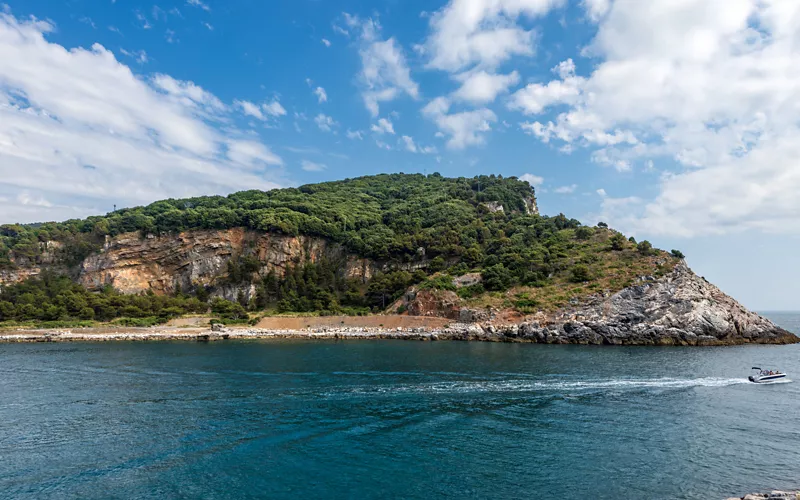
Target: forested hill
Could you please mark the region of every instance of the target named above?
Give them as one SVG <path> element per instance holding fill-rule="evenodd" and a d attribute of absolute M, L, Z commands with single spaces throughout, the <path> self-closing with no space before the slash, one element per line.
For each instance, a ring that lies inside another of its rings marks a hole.
<path fill-rule="evenodd" d="M 677 250 L 671 255 L 653 248 L 647 241 L 636 242 L 602 224 L 590 228 L 564 216 L 539 216 L 532 186 L 518 179 L 491 175 L 472 178 L 445 178 L 439 175 L 386 174 L 270 191 L 245 191 L 230 195 L 159 201 L 148 206 L 118 210 L 107 215 L 57 223 L 0 226 L 0 321 L 142 318 L 158 321 L 184 313 L 200 313 L 210 306 L 213 313 L 227 319 L 247 319 L 264 311 L 362 314 L 381 311 L 411 288 L 448 292 L 453 307 L 514 309 L 522 313 L 555 310 L 585 296 L 621 290 L 643 276 L 661 276 L 672 270 L 682 256 Z M 265 261 L 253 238 L 275 234 L 284 243 L 296 236 L 312 237 L 366 260 L 370 271 L 357 279 L 347 273 L 341 253 L 329 252 L 312 260 L 307 253 L 279 266 Z M 190 239 L 222 230 L 239 232 L 243 227 L 250 240 L 224 254 L 203 255 L 210 247 L 193 247 L 183 254 L 172 253 L 173 235 L 181 232 Z M 101 268 L 99 281 L 86 280 L 86 262 L 98 254 L 108 240 L 122 234 L 128 253 L 120 268 Z M 127 296 L 114 290 L 113 272 L 130 280 L 135 272 L 143 285 Z M 136 255 L 137 247 L 156 247 L 152 256 Z M 153 278 L 147 266 L 156 266 L 160 275 Z M 18 283 L 24 277 L 41 273 L 41 277 Z M 156 255 L 171 255 L 168 266 Z M 155 294 L 146 283 L 162 286 Z M 138 257 L 139 272 L 130 267 Z M 86 290 L 74 281 L 95 286 Z M 400 313 L 413 304 L 396 306 Z M 190 269 L 202 269 L 202 277 Z M 106 283 L 101 294 L 94 293 Z"/>
<path fill-rule="evenodd" d="M 105 237 L 135 231 L 157 235 L 195 229 L 224 229 L 243 227 L 261 231 L 319 236 L 344 244 L 355 254 L 380 260 L 406 260 L 414 258 L 419 248 L 427 249 L 429 255 L 461 255 L 471 248 L 473 255 L 484 248 L 491 236 L 483 233 L 499 223 L 489 207 L 503 206 L 509 222 L 535 210 L 534 190 L 526 181 L 494 175 L 471 178 L 445 178 L 438 174 L 385 174 L 269 191 L 245 191 L 225 196 L 210 196 L 159 201 L 147 206 L 118 210 L 107 215 L 63 222 L 32 225 L 7 224 L 0 227 L 0 266 L 36 258 L 41 252 L 41 242 L 56 241 L 64 243 L 63 259 L 74 264 L 101 247 Z M 577 222 L 558 217 L 559 228 L 578 226 Z"/>

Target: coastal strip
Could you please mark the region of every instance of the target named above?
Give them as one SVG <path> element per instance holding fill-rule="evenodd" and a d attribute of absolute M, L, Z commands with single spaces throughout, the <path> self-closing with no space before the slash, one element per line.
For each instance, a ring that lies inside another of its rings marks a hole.
<path fill-rule="evenodd" d="M 800 500 L 800 491 L 788 491 L 774 490 L 768 493 L 754 493 L 748 494 L 742 497 L 732 497 L 725 500 Z"/>
<path fill-rule="evenodd" d="M 37 330 L 20 330 L 0 332 L 0 342 L 9 343 L 42 342 L 98 342 L 121 341 L 201 341 L 295 339 L 316 340 L 388 340 L 513 342 L 549 344 L 693 346 L 709 346 L 755 344 L 785 344 L 797 342 L 794 335 L 746 338 L 741 337 L 719 338 L 708 335 L 697 335 L 688 331 L 671 328 L 658 328 L 604 331 L 598 328 L 593 329 L 572 323 L 543 327 L 535 323 L 526 323 L 519 325 L 505 325 L 453 324 L 439 328 L 416 327 L 379 328 L 373 327 L 344 327 L 293 329 L 226 328 L 221 325 L 214 325 L 210 328 L 93 328 Z"/>

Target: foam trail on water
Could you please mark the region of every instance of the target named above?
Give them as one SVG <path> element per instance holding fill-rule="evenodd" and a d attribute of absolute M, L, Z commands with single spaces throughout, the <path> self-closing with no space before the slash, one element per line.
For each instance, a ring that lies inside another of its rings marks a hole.
<path fill-rule="evenodd" d="M 664 378 L 646 379 L 600 379 L 576 381 L 556 380 L 498 380 L 476 381 L 453 381 L 416 384 L 393 385 L 377 387 L 371 386 L 362 386 L 350 388 L 349 392 L 366 394 L 373 393 L 469 393 L 492 392 L 549 392 L 607 390 L 645 389 L 652 388 L 677 389 L 699 387 L 723 387 L 741 384 L 747 384 L 748 380 L 744 378 L 721 378 L 706 377 L 691 379 Z"/>

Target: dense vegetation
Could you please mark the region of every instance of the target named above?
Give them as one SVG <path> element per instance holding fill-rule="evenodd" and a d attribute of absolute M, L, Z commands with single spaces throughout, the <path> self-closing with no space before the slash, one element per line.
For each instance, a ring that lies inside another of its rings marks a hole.
<path fill-rule="evenodd" d="M 75 320 L 92 321 L 110 321 L 120 317 L 127 318 L 120 324 L 134 326 L 144 326 L 160 323 L 174 317 L 192 313 L 205 313 L 209 306 L 197 298 L 179 294 L 173 297 L 155 295 L 151 293 L 138 295 L 122 295 L 109 286 L 97 293 L 90 292 L 67 277 L 44 273 L 41 277 L 5 287 L 0 292 L 0 321 L 38 321 L 51 322 Z"/>
<path fill-rule="evenodd" d="M 292 235 L 303 234 L 324 237 L 344 244 L 355 254 L 382 260 L 410 260 L 416 258 L 418 248 L 425 248 L 431 256 L 457 254 L 480 243 L 481 218 L 489 211 L 483 203 L 494 202 L 502 204 L 506 211 L 524 212 L 524 197 L 534 195 L 527 182 L 495 175 L 472 178 L 445 178 L 437 174 L 429 175 L 387 174 L 269 191 L 245 191 L 229 195 L 163 200 L 147 206 L 118 210 L 107 215 L 56 223 L 0 226 L 0 265 L 10 266 L 13 261 L 35 261 L 42 253 L 42 242 L 53 240 L 64 243 L 61 259 L 72 264 L 99 248 L 105 236 L 135 231 L 155 235 L 192 229 L 223 229 L 243 227 Z"/>
<path fill-rule="evenodd" d="M 675 249 L 672 256 L 654 249 L 647 240 L 638 243 L 600 224 L 595 229 L 563 216 L 547 217 L 527 213 L 526 203 L 533 199 L 533 190 L 527 182 L 495 175 L 472 178 L 443 178 L 438 174 L 424 175 L 387 174 L 264 192 L 246 191 L 230 195 L 159 201 L 148 206 L 118 210 L 107 215 L 58 223 L 0 226 L 0 269 L 41 262 L 48 250 L 65 271 L 102 246 L 105 237 L 133 231 L 157 235 L 195 229 L 225 229 L 239 227 L 291 235 L 306 234 L 337 241 L 355 254 L 377 260 L 396 270 L 377 274 L 366 284 L 341 276 L 339 262 L 298 262 L 280 274 L 261 272 L 260 262 L 249 256 L 229 261 L 227 281 L 234 284 L 253 283 L 257 293 L 247 301 L 242 293 L 236 302 L 209 299 L 209 289 L 180 290 L 174 298 L 151 295 L 125 296 L 108 289 L 96 294 L 89 292 L 67 279 L 49 275 L 1 290 L 0 295 L 0 321 L 108 320 L 119 317 L 157 321 L 181 314 L 211 312 L 228 320 L 246 319 L 247 311 L 310 312 L 358 314 L 384 309 L 411 285 L 435 289 L 455 290 L 451 277 L 473 272 L 482 274 L 482 283 L 456 290 L 460 297 L 478 302 L 485 296 L 514 287 L 524 289 L 513 307 L 532 309 L 548 293 L 567 299 L 571 296 L 552 287 L 570 286 L 574 293 L 596 290 L 599 285 L 617 288 L 629 284 L 632 274 L 656 271 L 655 255 L 674 261 L 683 256 Z M 421 268 L 413 273 L 396 269 L 407 262 Z"/>

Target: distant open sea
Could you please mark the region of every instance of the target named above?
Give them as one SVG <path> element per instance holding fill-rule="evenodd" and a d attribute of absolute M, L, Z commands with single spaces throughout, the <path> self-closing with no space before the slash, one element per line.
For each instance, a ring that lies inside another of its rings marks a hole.
<path fill-rule="evenodd" d="M 800 346 L 686 347 L 614 347 L 407 341 L 257 341 L 212 343 L 0 344 L 0 498 L 238 498 L 357 499 L 370 498 L 681 499 L 720 498 L 773 488 L 800 488 Z M 746 382 L 751 366 L 777 367 L 795 376 L 799 382 L 761 386 Z M 764 313 L 785 328 L 800 332 L 800 314 Z"/>

